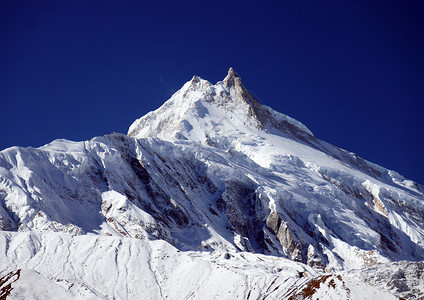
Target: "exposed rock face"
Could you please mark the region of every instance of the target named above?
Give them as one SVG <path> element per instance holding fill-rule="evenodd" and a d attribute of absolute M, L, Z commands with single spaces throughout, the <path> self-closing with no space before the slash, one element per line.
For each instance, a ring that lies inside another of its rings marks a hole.
<path fill-rule="evenodd" d="M 261 201 L 258 198 L 253 188 L 247 184 L 236 181 L 228 181 L 226 184 L 225 190 L 221 197 L 223 205 L 221 205 L 229 222 L 231 230 L 240 235 L 241 239 L 237 246 L 244 251 L 253 251 L 263 253 L 265 249 L 263 229 L 263 221 L 264 214 Z"/>
<path fill-rule="evenodd" d="M 290 258 L 296 261 L 304 262 L 305 258 L 303 254 L 306 245 L 303 245 L 297 236 L 295 232 L 291 230 L 286 222 L 282 221 L 279 215 L 274 211 L 267 218 L 267 224 L 272 230 L 276 236 L 281 245 L 288 253 Z"/>

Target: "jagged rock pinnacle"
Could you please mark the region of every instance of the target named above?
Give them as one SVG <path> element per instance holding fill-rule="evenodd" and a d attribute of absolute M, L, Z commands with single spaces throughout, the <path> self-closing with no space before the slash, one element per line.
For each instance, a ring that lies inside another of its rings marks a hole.
<path fill-rule="evenodd" d="M 232 67 L 230 67 L 227 75 L 224 79 L 223 81 L 225 85 L 229 88 L 234 88 L 242 100 L 243 100 L 250 106 L 256 108 L 254 109 L 259 109 L 260 105 L 258 101 L 248 90 L 244 85 L 242 81 L 240 76 L 236 73 Z"/>
<path fill-rule="evenodd" d="M 191 80 L 191 82 L 195 83 L 200 82 L 200 78 L 197 76 L 195 74 Z"/>
<path fill-rule="evenodd" d="M 210 84 L 210 83 L 204 80 L 203 80 L 199 77 L 195 75 L 194 75 L 190 81 L 189 82 L 188 88 L 191 90 L 195 90 L 204 89 L 211 85 Z"/>
<path fill-rule="evenodd" d="M 228 72 L 228 76 L 233 77 L 239 77 L 239 76 L 234 70 L 232 67 L 230 67 Z"/>
<path fill-rule="evenodd" d="M 224 83 L 229 87 L 236 85 L 234 84 L 242 85 L 241 79 L 239 75 L 236 73 L 232 67 L 230 67 L 227 75 L 224 79 Z"/>

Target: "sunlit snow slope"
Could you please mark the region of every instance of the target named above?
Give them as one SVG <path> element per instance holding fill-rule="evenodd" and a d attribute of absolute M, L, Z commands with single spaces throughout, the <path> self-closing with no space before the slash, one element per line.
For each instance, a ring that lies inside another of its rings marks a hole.
<path fill-rule="evenodd" d="M 231 68 L 226 78 L 214 85 L 195 76 L 157 110 L 142 117 L 132 124 L 127 135 L 113 134 L 83 142 L 58 140 L 39 148 L 10 148 L 0 152 L 0 264 L 0 293 L 14 299 L 33 294 L 46 299 L 60 293 L 64 298 L 201 299 L 293 299 L 297 297 L 315 299 L 374 299 L 378 297 L 424 297 L 424 260 L 424 188 L 394 172 L 366 161 L 353 154 L 319 140 L 301 123 L 259 103 L 244 86 L 239 76 Z"/>

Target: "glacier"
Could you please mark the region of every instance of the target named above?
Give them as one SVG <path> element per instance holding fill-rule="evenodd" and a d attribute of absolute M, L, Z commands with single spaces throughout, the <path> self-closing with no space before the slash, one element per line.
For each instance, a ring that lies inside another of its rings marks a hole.
<path fill-rule="evenodd" d="M 247 89 L 236 72 L 231 67 L 226 77 L 215 85 L 195 76 L 158 109 L 136 120 L 125 134 L 114 133 L 82 142 L 58 140 L 39 148 L 13 147 L 0 151 L 0 295 L 11 299 L 34 298 L 57 298 L 118 299 L 370 299 L 424 298 L 424 187 L 391 171 L 318 139 L 305 125 L 260 103 Z"/>

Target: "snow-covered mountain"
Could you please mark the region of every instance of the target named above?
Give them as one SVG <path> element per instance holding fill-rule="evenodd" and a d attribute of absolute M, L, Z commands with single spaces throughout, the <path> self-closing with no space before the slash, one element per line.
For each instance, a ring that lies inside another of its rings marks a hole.
<path fill-rule="evenodd" d="M 258 102 L 246 88 L 237 74 L 231 68 L 225 79 L 214 85 L 195 76 L 158 109 L 134 121 L 126 135 L 116 133 L 82 142 L 58 140 L 37 149 L 13 147 L 0 152 L 0 295 L 13 299 L 34 295 L 42 297 L 145 299 L 376 299 L 424 297 L 424 187 L 401 176 L 318 139 L 301 123 Z"/>

